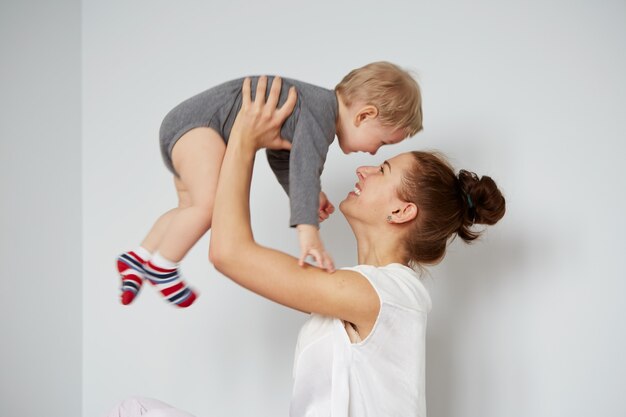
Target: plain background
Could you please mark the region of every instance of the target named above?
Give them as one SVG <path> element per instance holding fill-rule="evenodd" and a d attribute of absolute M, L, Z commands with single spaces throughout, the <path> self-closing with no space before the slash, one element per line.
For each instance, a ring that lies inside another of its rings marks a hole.
<path fill-rule="evenodd" d="M 0 293 L 0 413 L 2 417 L 81 416 L 82 366 L 82 277 L 81 104 L 81 12 L 79 0 L 62 0 L 57 2 L 1 0 L 0 5 Z"/>
<path fill-rule="evenodd" d="M 249 74 L 280 74 L 331 88 L 351 69 L 376 60 L 390 60 L 416 72 L 423 87 L 425 131 L 404 143 L 383 149 L 378 155 L 342 155 L 336 144 L 330 148 L 322 186 L 336 205 L 355 184 L 354 170 L 361 164 L 376 164 L 404 150 L 437 148 L 449 156 L 454 166 L 493 176 L 507 198 L 507 216 L 470 247 L 454 241 L 444 262 L 423 277 L 434 298 L 427 339 L 427 410 L 431 417 L 572 416 L 621 416 L 626 406 L 622 388 L 626 385 L 625 284 L 622 264 L 626 227 L 622 163 L 626 154 L 624 116 L 626 97 L 626 4 L 622 1 L 440 2 L 267 2 L 63 1 L 50 5 L 40 1 L 0 3 L 1 84 L 0 105 L 1 262 L 2 266 L 0 416 L 42 416 L 99 416 L 124 397 L 137 394 L 156 397 L 200 416 L 287 416 L 291 385 L 291 368 L 298 329 L 307 317 L 266 301 L 242 289 L 216 272 L 207 261 L 208 237 L 203 238 L 182 264 L 188 280 L 202 295 L 191 309 L 177 310 L 167 305 L 148 287 L 131 307 L 120 306 L 114 260 L 120 251 L 136 247 L 156 217 L 176 203 L 171 177 L 160 160 L 157 138 L 161 118 L 178 102 L 222 81 Z M 252 212 L 255 237 L 263 244 L 296 254 L 296 233 L 288 228 L 288 202 L 260 153 L 253 182 Z M 340 267 L 355 264 L 354 242 L 344 219 L 337 213 L 321 227 L 323 239 Z"/>

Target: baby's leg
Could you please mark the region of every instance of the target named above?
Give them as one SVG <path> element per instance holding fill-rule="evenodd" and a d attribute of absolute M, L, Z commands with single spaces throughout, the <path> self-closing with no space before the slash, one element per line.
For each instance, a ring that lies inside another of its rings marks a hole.
<path fill-rule="evenodd" d="M 135 299 L 141 288 L 146 274 L 145 269 L 146 265 L 158 247 L 171 220 L 179 209 L 190 206 L 188 193 L 179 189 L 180 180 L 174 177 L 175 186 L 177 190 L 179 203 L 177 208 L 171 209 L 159 217 L 140 246 L 134 250 L 123 253 L 117 258 L 117 267 L 121 277 L 122 282 L 121 291 L 121 301 L 123 305 L 128 305 Z"/>
<path fill-rule="evenodd" d="M 143 248 L 151 255 L 157 250 L 172 219 L 180 209 L 186 208 L 191 205 L 189 194 L 187 190 L 185 190 L 180 179 L 174 176 L 173 178 L 178 198 L 178 206 L 175 208 L 168 211 L 159 217 L 150 230 L 144 239 L 141 244 L 141 248 Z"/>
<path fill-rule="evenodd" d="M 217 188 L 219 174 L 226 147 L 224 141 L 216 131 L 210 128 L 196 128 L 183 135 L 173 148 L 172 155 L 172 162 L 179 175 L 175 182 L 181 203 L 181 207 L 172 218 L 158 247 L 158 251 L 165 257 L 175 262 L 180 261 L 197 241 L 207 232 L 211 224 L 214 200 Z"/>
<path fill-rule="evenodd" d="M 179 207 L 172 216 L 158 244 L 157 251 L 146 266 L 147 277 L 156 285 L 167 300 L 180 307 L 188 307 L 195 299 L 195 294 L 183 281 L 178 271 L 178 264 L 195 243 L 206 233 L 211 224 L 214 201 L 220 169 L 226 146 L 218 133 L 209 128 L 196 128 L 186 133 L 176 144 L 172 152 L 173 164 L 179 175 L 175 182 L 179 197 Z"/>
<path fill-rule="evenodd" d="M 146 249 L 152 254 L 156 251 L 160 242 L 161 242 L 167 228 L 172 219 L 183 204 L 181 200 L 180 193 L 177 186 L 178 200 L 179 200 L 178 207 L 171 209 L 159 217 L 150 230 L 142 242 L 140 246 Z M 173 178 L 176 186 L 177 179 Z"/>

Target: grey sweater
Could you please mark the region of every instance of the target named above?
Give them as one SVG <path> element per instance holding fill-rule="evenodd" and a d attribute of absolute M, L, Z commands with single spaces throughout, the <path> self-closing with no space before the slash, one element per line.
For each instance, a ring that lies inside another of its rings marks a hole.
<path fill-rule="evenodd" d="M 287 98 L 289 87 L 295 86 L 298 96 L 294 111 L 281 127 L 281 136 L 292 142 L 292 149 L 288 151 L 266 150 L 268 161 L 279 182 L 289 197 L 291 213 L 290 226 L 301 224 L 318 225 L 319 194 L 321 190 L 320 177 L 322 173 L 328 149 L 334 139 L 338 105 L 334 91 L 295 80 L 284 78 L 279 102 L 281 106 Z M 160 131 L 160 144 L 164 161 L 169 170 L 176 174 L 171 157 L 172 150 L 178 139 L 191 129 L 199 127 L 211 127 L 219 133 L 227 144 L 236 116 L 241 106 L 241 93 L 243 77 L 214 87 L 184 101 L 169 112 L 164 119 Z M 252 77 L 252 96 L 254 96 L 259 76 Z M 267 94 L 274 78 L 269 76 Z"/>

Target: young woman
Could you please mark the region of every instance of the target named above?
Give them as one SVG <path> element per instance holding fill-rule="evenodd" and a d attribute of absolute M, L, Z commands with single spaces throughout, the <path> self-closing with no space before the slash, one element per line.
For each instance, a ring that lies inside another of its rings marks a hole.
<path fill-rule="evenodd" d="M 491 179 L 462 170 L 457 176 L 444 160 L 432 153 L 412 152 L 399 155 L 378 165 L 357 168 L 355 187 L 340 204 L 340 209 L 355 234 L 358 250 L 358 265 L 331 273 L 312 266 L 300 268 L 297 258 L 255 243 L 250 225 L 249 196 L 254 157 L 257 150 L 263 147 L 278 149 L 290 146 L 280 136 L 280 127 L 293 108 L 296 94 L 293 90 L 284 106 L 276 109 L 281 85 L 274 81 L 267 103 L 264 99 L 266 86 L 259 82 L 254 103 L 250 98 L 250 83 L 247 79 L 243 87 L 243 105 L 235 123 L 221 168 L 214 212 L 210 259 L 223 274 L 249 290 L 283 305 L 312 314 L 299 334 L 294 373 L 295 379 L 290 415 L 294 417 L 317 416 L 349 417 L 366 416 L 425 416 L 424 357 L 426 321 L 431 305 L 429 295 L 411 266 L 433 264 L 443 259 L 447 244 L 456 234 L 466 241 L 476 239 L 480 233 L 472 229 L 474 224 L 495 224 L 505 213 L 505 200 Z M 172 408 L 151 407 L 155 415 L 164 416 L 186 415 Z M 141 398 L 126 403 L 128 407 L 141 405 Z M 151 417 L 150 407 L 143 407 Z M 114 416 L 131 416 L 118 412 Z"/>

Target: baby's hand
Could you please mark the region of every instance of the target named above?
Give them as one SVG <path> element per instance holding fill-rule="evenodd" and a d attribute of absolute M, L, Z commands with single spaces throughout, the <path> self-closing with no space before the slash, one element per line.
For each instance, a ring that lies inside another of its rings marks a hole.
<path fill-rule="evenodd" d="M 318 228 L 312 225 L 297 225 L 298 230 L 301 253 L 299 261 L 299 265 L 304 267 L 304 263 L 308 256 L 312 256 L 315 260 L 320 268 L 325 269 L 331 273 L 335 271 L 333 260 L 325 250 L 321 241 Z"/>
<path fill-rule="evenodd" d="M 319 206 L 318 219 L 321 223 L 325 220 L 334 212 L 335 208 L 329 200 L 324 192 L 320 192 L 319 201 Z"/>

